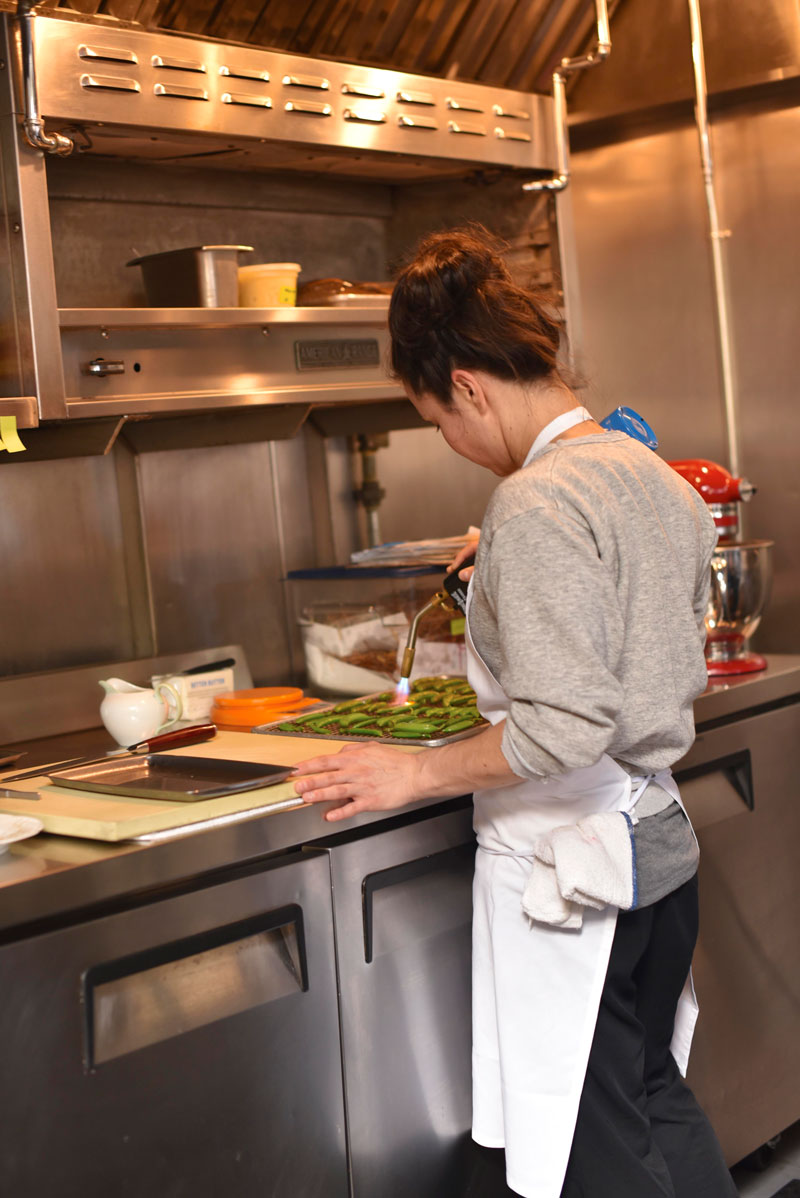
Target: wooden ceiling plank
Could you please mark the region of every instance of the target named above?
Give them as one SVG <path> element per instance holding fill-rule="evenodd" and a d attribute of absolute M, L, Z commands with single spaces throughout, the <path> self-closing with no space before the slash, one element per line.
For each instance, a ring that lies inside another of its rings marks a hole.
<path fill-rule="evenodd" d="M 536 55 L 537 48 L 556 15 L 562 0 L 542 0 L 534 5 L 518 0 L 516 7 L 512 13 L 502 37 L 497 42 L 490 57 L 484 65 L 485 75 L 494 79 L 499 85 L 512 87 L 510 81 L 521 58 L 527 56 L 528 60 Z"/>
<path fill-rule="evenodd" d="M 102 0 L 69 0 L 69 4 L 64 4 L 63 8 L 86 15 L 97 15 L 101 6 Z"/>
<path fill-rule="evenodd" d="M 259 11 L 246 35 L 246 40 L 261 46 L 285 47 L 292 39 L 300 22 L 301 14 L 308 10 L 309 4 L 305 8 L 295 0 L 294 4 L 285 0 L 262 0 Z M 286 28 L 287 18 L 291 24 Z"/>
<path fill-rule="evenodd" d="M 438 13 L 418 54 L 419 69 L 424 73 L 445 74 L 450 61 L 447 52 L 452 42 L 456 38 L 463 19 L 473 0 L 441 0 L 438 6 Z"/>
<path fill-rule="evenodd" d="M 139 0 L 105 0 L 102 9 L 103 13 L 107 14 L 117 19 L 127 21 L 133 21 L 137 20 L 140 4 Z"/>
<path fill-rule="evenodd" d="M 389 16 L 374 47 L 373 56 L 378 60 L 396 61 L 395 57 L 398 45 L 407 31 L 417 6 L 417 0 L 395 0 Z M 397 68 L 402 69 L 399 54 L 397 58 Z"/>
<path fill-rule="evenodd" d="M 359 24 L 353 10 L 358 0 L 342 0 L 339 5 L 324 36 L 319 43 L 319 52 L 322 56 L 343 59 L 351 59 L 355 56 L 351 47 L 350 36 Z M 343 42 L 346 49 L 339 49 Z"/>
<path fill-rule="evenodd" d="M 450 56 L 451 60 L 459 65 L 458 76 L 472 79 L 479 79 L 481 67 L 500 37 L 516 0 L 494 0 L 493 4 L 485 1 L 474 5 L 467 21 L 462 24 L 458 37 L 453 45 Z"/>
<path fill-rule="evenodd" d="M 160 7 L 158 15 L 159 25 L 164 28 L 170 28 L 182 5 L 183 0 L 165 0 Z"/>
<path fill-rule="evenodd" d="M 171 28 L 177 32 L 194 33 L 202 36 L 206 34 L 209 19 L 213 16 L 216 6 L 216 0 L 186 0 L 175 15 Z"/>
<path fill-rule="evenodd" d="M 224 40 L 243 42 L 248 41 L 266 7 L 268 0 L 236 0 L 236 4 L 223 4 L 209 22 L 207 35 Z"/>
<path fill-rule="evenodd" d="M 546 11 L 555 0 L 514 0 L 509 12 L 502 31 L 494 43 L 490 53 L 483 65 L 484 72 L 493 72 L 499 81 L 503 81 L 509 72 L 511 64 L 519 50 L 520 43 L 526 41 L 535 34 L 541 23 L 546 17 Z"/>
<path fill-rule="evenodd" d="M 312 0 L 305 10 L 305 17 L 298 25 L 295 33 L 291 40 L 290 48 L 299 53 L 313 54 L 318 41 L 324 36 L 338 6 L 338 0 Z"/>
<path fill-rule="evenodd" d="M 148 28 L 157 26 L 159 23 L 159 15 L 164 6 L 164 0 L 140 0 L 135 17 L 136 21 Z"/>
<path fill-rule="evenodd" d="M 559 6 L 544 35 L 539 38 L 535 53 L 531 53 L 531 46 L 519 57 L 510 77 L 510 87 L 531 88 L 537 83 L 541 89 L 548 89 L 553 73 L 563 57 L 570 56 L 575 46 L 575 33 L 589 8 L 594 9 L 594 0 L 573 0 Z"/>
<path fill-rule="evenodd" d="M 344 37 L 339 40 L 343 45 L 342 53 L 346 57 L 357 60 L 371 57 L 373 46 L 387 17 L 387 0 L 368 0 L 358 20 L 352 22 L 352 27 L 348 32 L 345 49 Z"/>
<path fill-rule="evenodd" d="M 395 52 L 408 70 L 418 73 L 425 73 L 422 67 L 422 50 L 441 14 L 440 0 L 420 0 L 397 44 Z"/>

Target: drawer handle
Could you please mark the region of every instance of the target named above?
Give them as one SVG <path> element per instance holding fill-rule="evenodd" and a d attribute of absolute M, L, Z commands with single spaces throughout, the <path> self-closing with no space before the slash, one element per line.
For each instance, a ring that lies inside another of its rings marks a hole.
<path fill-rule="evenodd" d="M 207 91 L 201 88 L 194 88 L 185 86 L 156 83 L 154 87 L 154 95 L 161 96 L 179 98 L 194 100 L 207 101 L 209 97 Z"/>
<path fill-rule="evenodd" d="M 449 121 L 448 128 L 451 133 L 459 135 L 480 136 L 486 136 L 486 130 L 483 126 L 461 122 Z"/>
<path fill-rule="evenodd" d="M 305 75 L 283 75 L 282 82 L 284 86 L 328 91 L 330 87 L 328 78 Z"/>
<path fill-rule="evenodd" d="M 492 110 L 494 115 L 500 117 L 517 120 L 530 120 L 530 112 L 522 110 L 509 109 L 499 104 L 494 104 Z"/>
<path fill-rule="evenodd" d="M 87 74 L 82 74 L 80 78 L 80 84 L 83 88 L 90 89 L 134 92 L 139 93 L 141 89 L 138 81 L 129 78 L 100 76 Z"/>
<path fill-rule="evenodd" d="M 226 104 L 261 107 L 269 110 L 272 106 L 272 102 L 270 98 L 261 96 L 239 93 L 224 92 L 221 97 L 221 101 Z"/>
<path fill-rule="evenodd" d="M 296 904 L 290 905 L 222 927 L 211 928 L 167 943 L 159 943 L 116 960 L 90 965 L 83 976 L 85 1065 L 92 1070 L 131 1053 L 260 1007 L 271 1001 L 290 1001 L 310 988 L 303 910 Z"/>
<path fill-rule="evenodd" d="M 78 48 L 79 58 L 92 60 L 138 64 L 138 57 L 132 50 L 120 48 L 103 47 L 97 46 L 93 47 L 82 43 Z"/>
<path fill-rule="evenodd" d="M 265 70 L 251 69 L 222 65 L 219 69 L 219 76 L 241 79 L 256 81 L 269 82 L 270 78 L 269 72 Z"/>
<path fill-rule="evenodd" d="M 404 862 L 370 874 L 363 878 L 361 888 L 365 964 L 371 964 L 376 957 L 375 934 L 375 895 L 394 886 L 413 883 L 426 877 L 444 872 L 452 875 L 467 875 L 467 886 L 471 885 L 475 848 L 472 841 L 423 857 Z"/>
<path fill-rule="evenodd" d="M 352 108 L 346 108 L 343 113 L 343 116 L 346 121 L 376 124 L 381 123 L 385 123 L 387 118 L 384 112 Z"/>
<path fill-rule="evenodd" d="M 399 90 L 396 97 L 398 102 L 402 103 L 426 106 L 435 106 L 435 98 L 432 94 L 418 91 Z"/>
<path fill-rule="evenodd" d="M 205 64 L 198 60 L 190 60 L 159 55 L 153 55 L 151 59 L 152 66 L 156 68 L 176 70 L 200 73 L 206 73 L 206 68 Z"/>
<path fill-rule="evenodd" d="M 419 116 L 411 116 L 406 114 L 402 114 L 397 118 L 399 127 L 406 128 L 417 128 L 425 130 L 434 130 L 439 129 L 436 121 L 431 118 Z"/>
<path fill-rule="evenodd" d="M 379 99 L 385 98 L 385 91 L 371 87 L 367 85 L 348 83 L 347 82 L 342 85 L 342 94 L 364 98 Z"/>
<path fill-rule="evenodd" d="M 321 103 L 316 103 L 308 101 L 288 101 L 285 105 L 286 112 L 328 117 L 332 115 L 332 109 L 330 105 Z"/>
<path fill-rule="evenodd" d="M 461 100 L 451 97 L 446 100 L 447 109 L 482 114 L 485 110 L 474 102 Z"/>
<path fill-rule="evenodd" d="M 501 127 L 496 127 L 494 131 L 496 138 L 521 142 L 531 142 L 531 134 L 520 130 L 516 131 L 506 130 Z"/>

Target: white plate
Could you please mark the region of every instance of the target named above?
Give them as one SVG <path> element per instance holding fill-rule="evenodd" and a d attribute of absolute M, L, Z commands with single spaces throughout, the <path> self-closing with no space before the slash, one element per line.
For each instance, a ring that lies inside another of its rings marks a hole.
<path fill-rule="evenodd" d="M 41 820 L 34 817 L 4 814 L 0 814 L 0 854 L 6 852 L 9 844 L 34 836 L 43 830 L 44 825 Z"/>

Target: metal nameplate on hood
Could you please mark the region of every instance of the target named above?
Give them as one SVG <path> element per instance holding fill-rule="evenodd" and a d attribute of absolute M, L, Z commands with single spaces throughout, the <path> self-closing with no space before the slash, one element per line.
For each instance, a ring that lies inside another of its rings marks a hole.
<path fill-rule="evenodd" d="M 380 353 L 377 339 L 368 338 L 364 339 L 340 339 L 310 340 L 294 341 L 296 367 L 299 371 L 318 369 L 347 369 L 355 367 L 372 367 L 380 365 Z"/>

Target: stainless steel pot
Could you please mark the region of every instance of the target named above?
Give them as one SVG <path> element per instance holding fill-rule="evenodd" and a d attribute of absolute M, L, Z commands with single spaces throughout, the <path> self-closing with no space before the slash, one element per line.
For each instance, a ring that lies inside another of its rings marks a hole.
<path fill-rule="evenodd" d="M 155 307 L 238 307 L 238 260 L 240 252 L 252 252 L 253 247 L 237 245 L 195 246 L 142 256 L 128 262 L 127 266 L 141 266 L 146 297 L 149 305 Z"/>
<path fill-rule="evenodd" d="M 705 619 L 707 634 L 706 654 L 710 673 L 735 673 L 764 668 L 764 660 L 746 652 L 746 643 L 758 626 L 770 592 L 772 569 L 772 540 L 755 540 L 717 546 L 711 562 L 711 587 Z"/>

